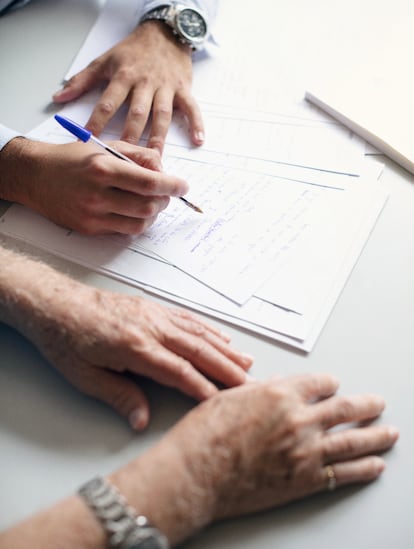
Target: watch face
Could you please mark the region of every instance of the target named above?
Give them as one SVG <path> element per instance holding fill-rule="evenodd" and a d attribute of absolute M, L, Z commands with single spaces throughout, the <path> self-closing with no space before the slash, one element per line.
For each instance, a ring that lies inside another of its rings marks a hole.
<path fill-rule="evenodd" d="M 207 31 L 207 26 L 205 21 L 201 14 L 194 10 L 190 9 L 183 9 L 178 15 L 177 20 L 177 24 L 178 28 L 182 35 L 190 41 L 201 41 L 205 38 Z"/>

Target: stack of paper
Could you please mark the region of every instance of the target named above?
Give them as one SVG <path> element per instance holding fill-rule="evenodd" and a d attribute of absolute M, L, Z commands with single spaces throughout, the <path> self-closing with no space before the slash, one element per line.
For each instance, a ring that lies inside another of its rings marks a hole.
<path fill-rule="evenodd" d="M 362 143 L 340 127 L 317 118 L 313 111 L 273 113 L 204 101 L 202 105 L 206 127 L 206 143 L 198 150 L 189 145 L 186 121 L 177 114 L 168 136 L 164 161 L 166 171 L 180 175 L 190 183 L 191 191 L 186 198 L 202 207 L 204 214 L 200 215 L 187 208 L 178 200 L 173 200 L 151 228 L 139 237 L 86 237 L 57 226 L 38 215 L 15 204 L 1 219 L 0 228 L 3 232 L 47 249 L 59 255 L 182 304 L 307 351 L 311 350 L 386 200 L 386 196 L 378 183 L 378 168 L 364 161 Z M 63 109 L 63 114 L 81 123 L 86 122 L 96 98 L 92 94 Z M 37 138 L 53 142 L 69 141 L 71 137 L 51 119 L 32 132 Z M 90 51 L 90 44 L 99 43 L 98 38 L 113 3 L 109 1 L 87 42 L 88 52 L 81 57 L 95 57 L 97 51 Z M 108 127 L 102 138 L 120 137 L 123 119 L 122 111 Z M 129 30 L 131 19 L 126 17 L 125 29 L 118 29 L 114 41 Z"/>

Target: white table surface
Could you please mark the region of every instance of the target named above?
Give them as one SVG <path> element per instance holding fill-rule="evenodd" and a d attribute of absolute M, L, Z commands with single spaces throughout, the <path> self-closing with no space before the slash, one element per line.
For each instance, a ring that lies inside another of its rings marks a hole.
<path fill-rule="evenodd" d="M 368 486 L 348 488 L 316 497 L 252 517 L 226 522 L 212 527 L 184 546 L 199 549 L 218 547 L 295 549 L 302 548 L 407 549 L 414 546 L 414 526 L 411 507 L 414 490 L 412 459 L 414 452 L 414 404 L 412 399 L 414 344 L 412 316 L 414 292 L 414 179 L 387 159 L 383 180 L 391 196 L 311 355 L 306 355 L 225 325 L 236 345 L 257 357 L 251 373 L 263 380 L 276 373 L 284 375 L 310 371 L 330 371 L 342 380 L 341 392 L 379 392 L 388 400 L 383 420 L 399 427 L 402 436 L 396 447 L 386 456 L 387 469 L 380 480 Z M 78 485 L 98 472 L 106 473 L 147 448 L 194 404 L 181 394 L 147 383 L 153 412 L 150 428 L 143 434 L 136 435 L 110 409 L 76 392 L 48 365 L 29 342 L 7 326 L 0 325 L 0 529 L 74 491 Z M 257 77 L 276 78 L 282 88 L 285 75 L 293 76 L 299 88 L 307 79 L 362 62 L 368 64 L 381 57 L 380 43 L 387 50 L 399 46 L 389 39 L 397 22 L 408 51 L 414 51 L 411 34 L 404 35 L 414 17 L 414 4 L 400 0 L 381 8 L 373 0 L 340 2 L 336 0 L 295 0 L 280 7 L 270 0 L 259 0 L 250 6 L 235 0 L 223 0 L 222 15 L 237 47 L 244 47 Z M 99 2 L 90 0 L 33 0 L 31 6 L 0 19 L 0 121 L 25 132 L 56 111 L 49 101 L 98 12 Z M 86 283 L 131 293 L 137 290 L 36 251 L 41 257 Z"/>

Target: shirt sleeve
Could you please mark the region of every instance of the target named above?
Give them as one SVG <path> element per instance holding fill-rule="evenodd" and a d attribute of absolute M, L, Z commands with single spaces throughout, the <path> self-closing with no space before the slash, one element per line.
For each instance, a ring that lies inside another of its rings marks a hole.
<path fill-rule="evenodd" d="M 0 152 L 4 146 L 15 137 L 21 136 L 23 135 L 1 124 L 0 125 Z"/>
<path fill-rule="evenodd" d="M 217 13 L 218 5 L 218 0 L 180 0 L 179 3 L 199 10 L 206 15 L 207 19 L 209 25 L 211 25 L 215 18 Z M 142 13 L 146 13 L 151 10 L 159 6 L 165 5 L 170 3 L 169 1 L 155 0 L 144 0 L 143 5 Z"/>
<path fill-rule="evenodd" d="M 15 9 L 20 7 L 28 3 L 31 0 L 0 0 L 0 16 L 12 9 Z"/>

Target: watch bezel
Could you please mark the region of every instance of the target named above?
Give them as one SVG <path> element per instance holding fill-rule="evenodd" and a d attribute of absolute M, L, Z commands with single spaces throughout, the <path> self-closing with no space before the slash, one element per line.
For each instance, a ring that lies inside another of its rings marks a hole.
<path fill-rule="evenodd" d="M 208 29 L 206 20 L 202 13 L 195 9 L 189 7 L 185 7 L 176 12 L 174 19 L 174 26 L 176 30 L 183 39 L 187 42 L 192 45 L 199 45 L 203 43 L 206 39 L 208 33 Z M 202 22 L 204 26 L 204 33 L 200 36 L 193 36 L 187 33 L 183 27 L 182 18 L 185 12 L 190 12 L 196 14 Z"/>

